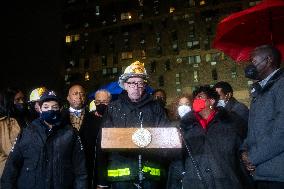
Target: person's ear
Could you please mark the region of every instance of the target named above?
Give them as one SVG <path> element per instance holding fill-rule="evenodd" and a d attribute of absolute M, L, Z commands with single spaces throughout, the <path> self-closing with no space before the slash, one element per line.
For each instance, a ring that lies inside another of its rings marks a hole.
<path fill-rule="evenodd" d="M 128 86 L 124 81 L 123 85 L 125 90 L 129 89 L 128 88 Z"/>
<path fill-rule="evenodd" d="M 273 63 L 273 58 L 270 56 L 268 56 L 267 59 L 267 64 L 269 67 L 273 67 L 272 61 Z"/>
<path fill-rule="evenodd" d="M 232 93 L 230 92 L 228 93 L 227 93 L 225 97 L 226 97 L 227 101 L 228 100 L 232 97 Z"/>
<path fill-rule="evenodd" d="M 71 100 L 68 93 L 68 96 L 66 98 L 69 103 L 70 103 Z"/>

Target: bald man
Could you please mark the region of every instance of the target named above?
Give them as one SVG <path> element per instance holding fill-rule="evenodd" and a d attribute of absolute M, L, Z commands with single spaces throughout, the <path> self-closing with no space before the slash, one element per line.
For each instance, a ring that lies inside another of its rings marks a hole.
<path fill-rule="evenodd" d="M 69 108 L 64 110 L 63 109 L 64 118 L 67 122 L 71 123 L 72 126 L 78 130 L 81 138 L 85 153 L 86 159 L 86 165 L 88 173 L 88 179 L 89 189 L 94 188 L 94 184 L 96 183 L 94 175 L 95 147 L 96 149 L 96 139 L 98 135 L 99 129 L 96 125 L 97 125 L 97 121 L 94 115 L 88 112 L 86 106 L 86 93 L 84 88 L 80 85 L 76 84 L 77 85 L 72 85 L 69 89 L 67 96 L 67 100 L 69 104 Z"/>

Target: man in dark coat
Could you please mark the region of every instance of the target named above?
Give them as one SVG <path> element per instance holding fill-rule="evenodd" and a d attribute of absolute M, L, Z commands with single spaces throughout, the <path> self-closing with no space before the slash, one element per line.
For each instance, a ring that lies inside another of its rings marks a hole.
<path fill-rule="evenodd" d="M 247 168 L 257 183 L 257 189 L 276 189 L 284 188 L 284 74 L 283 69 L 280 68 L 281 58 L 281 54 L 277 48 L 268 45 L 264 45 L 255 49 L 252 54 L 252 64 L 247 66 L 245 70 L 246 77 L 258 81 L 253 86 L 251 95 L 252 99 L 250 109 L 247 137 L 243 145 L 243 151 L 242 158 Z"/>
<path fill-rule="evenodd" d="M 146 82 L 148 77 L 143 63 L 136 61 L 126 68 L 124 74 L 121 75 L 119 81 L 120 85 L 125 91 L 120 95 L 118 99 L 110 104 L 103 123 L 103 127 L 117 127 L 121 128 L 134 127 L 140 128 L 141 124 L 145 127 L 155 127 L 164 126 L 168 123 L 165 112 L 158 102 L 153 100 L 153 97 L 145 92 Z M 138 154 L 142 154 L 142 168 L 144 177 L 142 187 L 145 189 L 152 189 L 163 188 L 161 181 L 163 178 L 163 167 L 161 164 L 161 160 L 158 153 L 151 154 L 147 151 L 143 152 L 123 151 L 125 152 L 112 152 L 108 153 L 108 162 L 106 166 L 107 168 L 107 180 L 110 182 L 112 189 L 131 189 L 138 188 L 139 181 L 138 180 Z"/>
<path fill-rule="evenodd" d="M 24 128 L 14 145 L 8 158 L 1 181 L 1 188 L 10 189 L 71 189 L 87 189 L 87 174 L 85 164 L 85 159 L 82 145 L 77 131 L 64 122 L 61 118 L 59 103 L 57 97 L 53 91 L 47 91 L 40 99 L 40 117 L 34 121 L 26 128 Z"/>
<path fill-rule="evenodd" d="M 67 99 L 70 105 L 69 109 L 63 111 L 63 116 L 65 121 L 69 122 L 73 127 L 77 129 L 81 138 L 85 153 L 86 159 L 86 164 L 88 173 L 89 189 L 92 189 L 96 187 L 95 164 L 97 139 L 101 123 L 102 117 L 103 112 L 106 107 L 105 103 L 109 103 L 110 99 L 110 95 L 108 92 L 107 96 L 102 96 L 106 99 L 102 103 L 98 100 L 97 106 L 98 106 L 97 110 L 93 113 L 88 111 L 85 105 L 86 97 L 85 89 L 80 85 L 76 84 L 71 86 L 68 93 Z M 100 97 L 101 92 L 98 96 Z M 99 106 L 100 103 L 100 108 Z"/>
<path fill-rule="evenodd" d="M 238 115 L 246 122 L 248 121 L 249 111 L 248 107 L 244 104 L 240 102 L 233 97 L 233 89 L 231 85 L 227 82 L 222 81 L 215 83 L 214 87 L 219 95 L 220 97 L 217 106 L 221 106 L 225 108 L 227 111 L 236 113 Z"/>

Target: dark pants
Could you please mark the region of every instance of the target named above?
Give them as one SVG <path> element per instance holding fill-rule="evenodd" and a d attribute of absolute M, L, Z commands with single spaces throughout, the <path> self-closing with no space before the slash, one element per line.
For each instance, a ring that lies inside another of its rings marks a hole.
<path fill-rule="evenodd" d="M 268 181 L 257 181 L 257 189 L 284 189 L 284 182 L 280 182 Z"/>
<path fill-rule="evenodd" d="M 111 189 L 137 189 L 137 186 L 135 186 L 135 182 L 115 182 L 111 184 Z M 143 189 L 161 189 L 159 188 L 163 189 L 159 186 L 158 182 L 147 181 L 143 181 Z"/>

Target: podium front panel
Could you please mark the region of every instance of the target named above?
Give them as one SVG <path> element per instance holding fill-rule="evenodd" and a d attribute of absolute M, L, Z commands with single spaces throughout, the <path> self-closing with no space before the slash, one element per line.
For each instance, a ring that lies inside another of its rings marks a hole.
<path fill-rule="evenodd" d="M 151 148 L 155 149 L 160 148 L 165 148 L 169 149 L 173 148 L 182 148 L 181 138 L 180 137 L 178 129 L 174 127 L 165 127 L 161 128 L 143 128 L 149 130 L 151 134 L 151 142 L 145 147 L 140 147 L 135 144 L 132 140 L 132 135 L 140 128 L 102 128 L 102 136 L 101 145 L 102 149 L 130 149 L 147 148 Z"/>

